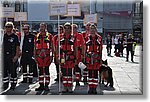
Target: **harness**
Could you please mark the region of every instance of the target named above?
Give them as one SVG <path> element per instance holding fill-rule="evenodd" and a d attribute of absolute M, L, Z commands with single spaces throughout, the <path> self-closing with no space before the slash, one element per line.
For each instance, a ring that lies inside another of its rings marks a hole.
<path fill-rule="evenodd" d="M 87 58 L 91 59 L 90 60 L 90 62 L 92 65 L 97 62 L 100 62 L 100 57 L 99 50 L 98 49 L 101 43 L 100 42 L 98 39 L 97 35 L 94 40 L 93 38 L 92 40 L 92 36 L 90 36 L 89 35 L 88 40 L 86 43 L 87 49 L 88 51 L 86 53 Z M 92 49 L 90 52 L 90 48 L 92 45 Z M 96 45 L 96 48 L 97 46 L 96 50 L 94 49 Z M 87 61 L 87 63 L 88 63 L 88 62 Z"/>
<path fill-rule="evenodd" d="M 41 48 L 43 49 L 37 49 L 36 52 L 37 56 L 42 59 L 43 59 L 48 56 L 50 55 L 50 50 L 45 48 Z M 46 36 L 44 36 L 44 43 L 50 43 L 49 38 L 48 40 L 49 34 L 47 31 Z M 41 38 L 42 38 L 42 34 L 41 36 L 39 32 L 37 35 L 37 38 L 36 43 L 39 44 L 40 44 Z M 43 42 L 42 41 L 42 43 L 43 43 Z"/>
<path fill-rule="evenodd" d="M 63 48 L 60 50 L 60 54 L 63 55 L 63 56 L 66 62 L 67 61 L 74 61 L 75 56 L 74 55 L 74 44 L 75 40 L 73 36 L 71 34 L 69 38 L 70 39 L 66 39 L 65 35 L 60 41 L 60 45 L 64 45 L 65 48 Z M 68 49 L 68 46 L 70 46 L 70 49 Z"/>
<path fill-rule="evenodd" d="M 44 41 L 45 43 L 49 43 L 50 42 L 48 38 L 49 34 L 47 31 L 46 36 L 44 36 Z M 37 40 L 35 41 L 39 44 L 42 37 L 42 34 L 41 36 L 39 32 L 37 35 Z"/>

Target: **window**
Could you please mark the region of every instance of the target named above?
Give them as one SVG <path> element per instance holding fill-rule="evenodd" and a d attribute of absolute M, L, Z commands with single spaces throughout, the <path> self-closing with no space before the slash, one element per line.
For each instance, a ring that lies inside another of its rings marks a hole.
<path fill-rule="evenodd" d="M 15 4 L 15 12 L 20 12 L 20 7 L 21 9 L 20 2 L 16 1 Z"/>

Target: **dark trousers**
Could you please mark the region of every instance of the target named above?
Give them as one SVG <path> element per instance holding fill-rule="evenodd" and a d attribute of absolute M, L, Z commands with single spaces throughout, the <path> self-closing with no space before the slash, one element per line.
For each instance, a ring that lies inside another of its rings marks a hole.
<path fill-rule="evenodd" d="M 107 51 L 107 54 L 110 55 L 111 55 L 111 46 L 106 45 L 108 46 L 106 47 Z"/>
<path fill-rule="evenodd" d="M 27 73 L 27 65 L 29 65 L 29 73 L 31 73 L 32 71 L 33 75 L 31 76 L 36 77 L 38 77 L 37 65 L 35 61 L 36 60 L 31 57 L 34 55 L 26 53 L 23 52 L 20 63 L 21 63 L 21 64 L 23 68 L 23 73 Z M 26 76 L 26 75 L 25 74 L 25 76 Z"/>
<path fill-rule="evenodd" d="M 119 44 L 119 51 L 123 57 L 123 49 L 124 49 L 122 44 Z"/>
<path fill-rule="evenodd" d="M 14 64 L 11 57 L 10 56 L 6 56 L 4 55 L 5 58 L 4 59 L 3 76 L 3 85 L 6 87 L 8 87 L 9 83 L 9 79 L 11 80 L 10 81 L 12 87 L 15 87 L 17 83 L 17 74 L 16 70 L 18 65 L 18 61 L 17 60 Z M 10 79 L 9 76 L 9 75 L 10 73 Z"/>
<path fill-rule="evenodd" d="M 115 49 L 114 53 L 118 52 L 116 51 L 119 50 L 119 45 L 117 44 L 115 44 Z"/>
<path fill-rule="evenodd" d="M 27 81 L 27 79 L 28 77 L 31 82 L 33 78 L 33 70 L 34 66 L 32 62 L 28 63 L 22 65 L 23 71 L 23 80 L 26 81 Z M 27 71 L 27 65 L 29 69 L 28 68 L 29 72 L 27 72 Z"/>
<path fill-rule="evenodd" d="M 33 77 L 38 77 L 38 71 L 37 68 L 38 70 L 37 65 L 34 59 L 33 61 Z"/>
<path fill-rule="evenodd" d="M 131 61 L 133 61 L 133 57 L 134 53 L 132 48 L 127 47 L 127 54 L 126 59 L 128 60 L 129 55 L 129 51 L 131 54 Z"/>

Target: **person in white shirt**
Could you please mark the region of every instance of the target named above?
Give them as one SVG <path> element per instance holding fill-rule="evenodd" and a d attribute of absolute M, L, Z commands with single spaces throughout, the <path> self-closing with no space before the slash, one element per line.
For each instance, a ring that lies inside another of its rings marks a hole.
<path fill-rule="evenodd" d="M 119 39 L 118 35 L 116 35 L 114 41 L 115 49 L 114 53 L 116 53 L 118 48 L 118 37 Z"/>

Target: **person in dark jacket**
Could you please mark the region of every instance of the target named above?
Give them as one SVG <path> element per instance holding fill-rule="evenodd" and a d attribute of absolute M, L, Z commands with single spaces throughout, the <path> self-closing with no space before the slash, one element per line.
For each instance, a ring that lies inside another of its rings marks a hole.
<path fill-rule="evenodd" d="M 128 61 L 129 53 L 130 51 L 131 55 L 131 61 L 134 62 L 133 57 L 133 47 L 134 39 L 132 38 L 132 34 L 129 34 L 128 38 L 127 39 L 127 52 L 126 61 Z"/>
<path fill-rule="evenodd" d="M 112 40 L 110 35 L 108 33 L 107 41 L 106 39 L 107 45 L 106 47 L 107 51 L 107 55 L 110 56 L 111 56 L 112 43 Z"/>
<path fill-rule="evenodd" d="M 30 33 L 29 32 L 29 24 L 28 26 L 27 24 L 23 26 L 24 37 L 23 41 L 22 52 L 21 63 L 23 70 L 23 79 L 22 83 L 28 83 L 26 82 L 32 83 L 33 75 L 33 69 L 35 66 L 35 60 L 33 59 L 34 51 L 34 35 Z M 27 68 L 29 71 L 30 72 L 27 72 Z"/>
<path fill-rule="evenodd" d="M 121 33 L 118 40 L 119 46 L 119 52 L 122 57 L 123 57 L 123 53 L 124 45 L 124 41 L 125 41 Z"/>
<path fill-rule="evenodd" d="M 11 86 L 10 89 L 14 90 L 16 86 L 17 82 L 17 71 L 16 71 L 18 64 L 18 59 L 20 56 L 20 43 L 18 39 L 18 37 L 14 32 L 13 34 L 12 30 L 14 27 L 13 23 L 11 22 L 7 22 L 5 25 L 6 30 L 4 31 L 6 31 L 4 35 L 3 42 L 3 48 L 2 46 L 3 52 L 3 62 L 4 64 L 2 72 L 3 76 L 3 90 L 6 90 L 9 86 L 9 81 Z"/>

